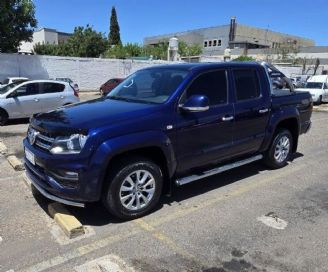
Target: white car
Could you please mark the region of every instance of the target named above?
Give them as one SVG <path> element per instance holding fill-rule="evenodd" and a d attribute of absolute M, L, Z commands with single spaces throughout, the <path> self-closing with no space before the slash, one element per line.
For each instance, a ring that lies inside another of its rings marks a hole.
<path fill-rule="evenodd" d="M 12 83 L 21 83 L 29 80 L 28 78 L 24 77 L 10 77 L 6 78 L 1 84 L 0 82 L 0 87 L 3 87 Z"/>
<path fill-rule="evenodd" d="M 21 83 L 13 83 L 1 88 L 0 89 L 0 125 L 5 124 L 8 119 L 25 118 L 29 117 L 36 113 L 49 111 L 65 105 L 76 103 L 80 101 L 78 94 L 73 87 L 69 83 L 50 80 L 34 80 Z"/>
<path fill-rule="evenodd" d="M 328 86 L 327 82 L 328 80 L 328 76 L 326 75 L 317 75 L 310 77 L 307 82 L 305 88 L 300 88 L 296 90 L 299 91 L 306 91 L 310 92 L 312 96 L 313 102 L 317 104 L 321 104 L 323 102 L 328 102 Z"/>

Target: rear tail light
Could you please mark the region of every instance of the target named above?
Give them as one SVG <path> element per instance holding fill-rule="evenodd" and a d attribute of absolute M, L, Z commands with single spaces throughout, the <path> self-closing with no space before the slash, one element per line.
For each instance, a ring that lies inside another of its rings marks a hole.
<path fill-rule="evenodd" d="M 76 85 L 75 83 L 73 87 L 70 83 L 70 85 L 73 91 L 75 96 L 78 97 L 79 97 L 79 91 L 77 83 Z"/>

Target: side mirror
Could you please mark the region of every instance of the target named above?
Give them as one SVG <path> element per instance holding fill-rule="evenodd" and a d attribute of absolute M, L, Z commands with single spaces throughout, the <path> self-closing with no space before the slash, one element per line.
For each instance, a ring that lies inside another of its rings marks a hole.
<path fill-rule="evenodd" d="M 209 109 L 209 100 L 207 96 L 199 95 L 193 95 L 186 100 L 184 104 L 180 106 L 184 111 L 189 112 L 200 112 L 205 111 Z"/>

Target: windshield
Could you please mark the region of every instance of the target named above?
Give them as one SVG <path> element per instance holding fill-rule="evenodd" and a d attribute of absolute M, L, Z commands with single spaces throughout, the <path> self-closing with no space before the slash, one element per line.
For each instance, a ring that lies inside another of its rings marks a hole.
<path fill-rule="evenodd" d="M 112 99 L 123 100 L 131 102 L 152 103 L 164 103 L 173 93 L 186 77 L 188 73 L 188 71 L 180 69 L 160 68 L 152 68 L 144 70 L 138 71 L 130 76 L 117 86 L 106 98 Z"/>
<path fill-rule="evenodd" d="M 12 83 L 7 85 L 1 88 L 0 89 L 0 94 L 3 94 L 7 92 L 18 85 L 22 83 L 23 82 L 14 82 Z"/>
<path fill-rule="evenodd" d="M 322 89 L 323 83 L 319 82 L 307 82 L 306 87 L 307 88 L 318 89 Z"/>

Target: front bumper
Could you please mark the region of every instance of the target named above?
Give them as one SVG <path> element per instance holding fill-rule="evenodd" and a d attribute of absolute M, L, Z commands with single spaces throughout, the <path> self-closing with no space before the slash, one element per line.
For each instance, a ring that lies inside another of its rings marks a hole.
<path fill-rule="evenodd" d="M 34 180 L 33 175 L 32 177 L 28 171 L 26 172 L 27 176 L 27 177 L 36 189 L 45 197 L 51 200 L 68 205 L 72 206 L 81 207 L 85 207 L 85 204 L 83 203 L 67 200 L 56 196 L 49 193 L 40 187 Z"/>
<path fill-rule="evenodd" d="M 27 149 L 34 154 L 35 163 L 33 164 L 25 158 L 25 167 L 27 175 L 33 184 L 41 194 L 48 198 L 65 204 L 82 207 L 84 206 L 86 202 L 94 202 L 99 200 L 101 195 L 101 184 L 100 180 L 101 174 L 100 167 L 93 164 L 89 157 L 84 157 L 79 154 L 69 155 L 53 155 L 46 151 L 31 145 L 25 138 L 23 142 L 25 150 Z M 77 173 L 74 178 L 65 176 L 61 173 Z"/>

